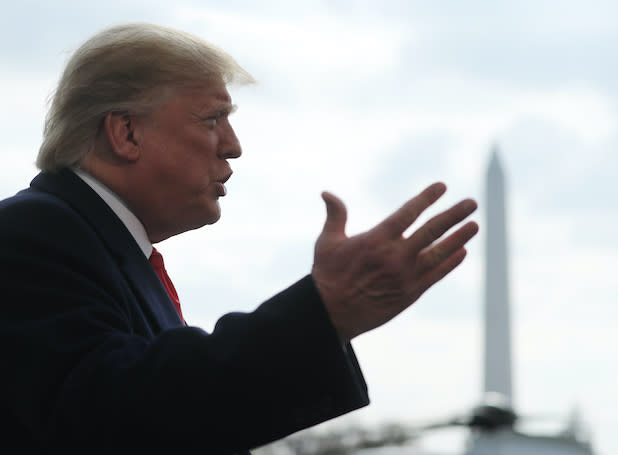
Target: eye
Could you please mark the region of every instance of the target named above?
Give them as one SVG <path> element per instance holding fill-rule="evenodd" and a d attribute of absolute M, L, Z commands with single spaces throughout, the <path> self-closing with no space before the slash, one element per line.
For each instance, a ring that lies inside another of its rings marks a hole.
<path fill-rule="evenodd" d="M 236 106 L 231 106 L 231 107 L 223 109 L 216 113 L 216 114 L 203 117 L 196 115 L 200 122 L 204 124 L 210 129 L 214 129 L 217 125 L 217 124 L 220 119 L 226 119 L 230 114 L 236 110 Z"/>
<path fill-rule="evenodd" d="M 223 116 L 223 113 L 217 113 L 216 115 L 210 116 L 203 119 L 207 126 L 212 129 L 213 128 L 217 125 L 217 121 Z"/>

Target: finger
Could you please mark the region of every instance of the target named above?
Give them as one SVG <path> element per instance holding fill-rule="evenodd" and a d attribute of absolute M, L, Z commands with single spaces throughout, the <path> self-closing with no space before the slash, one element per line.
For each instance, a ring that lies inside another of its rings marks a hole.
<path fill-rule="evenodd" d="M 345 227 L 347 219 L 347 211 L 345 205 L 339 198 L 328 192 L 323 192 L 322 197 L 326 205 L 327 215 L 325 223 L 323 228 L 323 232 L 345 235 Z"/>
<path fill-rule="evenodd" d="M 417 262 L 418 270 L 422 273 L 441 266 L 441 264 L 450 258 L 454 253 L 463 248 L 466 243 L 478 233 L 478 224 L 472 221 L 467 223 L 449 236 L 441 241 L 424 249 L 419 253 Z"/>
<path fill-rule="evenodd" d="M 422 277 L 419 283 L 419 287 L 417 295 L 413 296 L 413 299 L 416 299 L 429 288 L 434 284 L 441 280 L 463 262 L 467 254 L 465 248 L 461 247 L 455 251 L 437 266 L 426 272 Z"/>
<path fill-rule="evenodd" d="M 442 183 L 434 183 L 421 192 L 421 193 L 407 202 L 400 208 L 388 217 L 373 230 L 390 237 L 396 237 L 402 235 L 405 230 L 419 217 L 421 213 L 439 199 L 443 195 L 446 190 L 446 186 Z"/>
<path fill-rule="evenodd" d="M 428 221 L 420 228 L 412 234 L 406 242 L 411 255 L 415 255 L 424 248 L 430 245 L 438 239 L 454 226 L 466 218 L 476 210 L 477 204 L 473 199 L 467 199 L 460 202 L 449 209 L 435 216 Z"/>

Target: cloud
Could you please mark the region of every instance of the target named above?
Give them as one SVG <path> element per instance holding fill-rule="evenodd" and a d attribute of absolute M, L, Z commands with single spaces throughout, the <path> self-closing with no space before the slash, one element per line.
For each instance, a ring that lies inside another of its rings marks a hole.
<path fill-rule="evenodd" d="M 2 55 L 2 66 L 24 68 L 30 71 L 40 71 L 41 67 L 55 66 L 58 61 L 63 62 L 73 50 L 89 37 L 100 29 L 122 22 L 165 21 L 166 17 L 164 12 L 168 8 L 159 6 L 155 3 L 138 0 L 127 2 L 112 0 L 100 4 L 81 2 L 74 0 L 57 0 L 52 3 L 33 0 L 24 0 L 19 2 L 11 2 L 3 5 L 0 20 L 0 55 Z"/>
<path fill-rule="evenodd" d="M 240 110 L 232 119 L 244 147 L 243 158 L 232 163 L 235 172 L 223 203 L 223 219 L 213 226 L 168 240 L 161 248 L 191 322 L 209 328 L 222 313 L 232 310 L 248 310 L 310 271 L 313 243 L 325 219 L 320 190 L 332 189 L 348 203 L 350 234 L 369 228 L 432 180 L 445 180 L 450 190 L 438 206 L 444 208 L 461 197 L 474 196 L 480 201 L 481 234 L 471 243 L 465 264 L 392 323 L 355 341 L 374 404 L 356 415 L 370 423 L 382 418 L 422 419 L 468 408 L 480 395 L 480 323 L 483 261 L 483 179 L 489 147 L 498 142 L 508 178 L 514 313 L 516 320 L 516 394 L 523 409 L 561 410 L 580 399 L 586 416 L 596 425 L 604 448 L 611 447 L 612 418 L 605 394 L 613 390 L 617 372 L 607 361 L 617 346 L 612 323 L 616 318 L 616 191 L 618 98 L 615 19 L 618 7 L 615 2 L 467 2 L 351 1 L 294 3 L 266 0 L 260 3 L 235 0 L 214 7 L 197 1 L 158 5 L 115 1 L 100 7 L 63 0 L 52 5 L 24 2 L 7 5 L 0 20 L 2 67 L 0 129 L 4 170 L 0 194 L 7 195 L 26 185 L 34 173 L 32 163 L 40 140 L 45 100 L 69 51 L 101 27 L 134 19 L 158 22 L 191 31 L 225 48 L 260 81 L 257 86 L 231 89 Z"/>

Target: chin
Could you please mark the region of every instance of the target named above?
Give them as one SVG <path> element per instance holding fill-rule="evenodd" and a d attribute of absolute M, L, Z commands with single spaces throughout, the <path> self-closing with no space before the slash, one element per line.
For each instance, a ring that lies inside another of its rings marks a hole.
<path fill-rule="evenodd" d="M 165 227 L 157 230 L 154 233 L 147 230 L 150 240 L 154 243 L 162 241 L 170 237 L 201 228 L 207 225 L 211 225 L 217 222 L 221 217 L 221 212 L 217 203 L 215 210 L 212 206 L 206 210 L 202 210 L 199 214 L 193 213 L 193 217 L 180 220 L 177 218 L 171 222 L 168 221 Z"/>
<path fill-rule="evenodd" d="M 185 225 L 189 228 L 185 230 L 193 230 L 198 229 L 206 225 L 211 225 L 217 222 L 221 217 L 221 210 L 218 201 L 211 202 L 206 206 L 202 206 L 201 209 L 196 210 L 196 208 L 193 209 L 191 214 L 194 215 L 189 219 L 185 219 Z"/>
<path fill-rule="evenodd" d="M 204 218 L 199 221 L 189 225 L 187 228 L 183 229 L 175 235 L 185 232 L 199 229 L 207 225 L 212 225 L 216 223 L 220 218 L 220 216 L 212 216 L 214 217 Z"/>
<path fill-rule="evenodd" d="M 216 201 L 216 206 L 207 211 L 204 216 L 202 226 L 205 225 L 210 225 L 216 223 L 221 217 L 221 210 L 219 205 Z"/>

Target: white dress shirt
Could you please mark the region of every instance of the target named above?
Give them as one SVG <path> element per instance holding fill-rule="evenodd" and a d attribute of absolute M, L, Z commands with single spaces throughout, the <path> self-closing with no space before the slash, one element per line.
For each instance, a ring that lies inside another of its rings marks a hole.
<path fill-rule="evenodd" d="M 149 258 L 152 252 L 153 248 L 143 225 L 140 221 L 126 205 L 123 200 L 102 183 L 82 169 L 74 167 L 72 169 L 78 177 L 79 177 L 99 195 L 119 218 L 123 223 L 131 234 L 146 257 Z"/>

